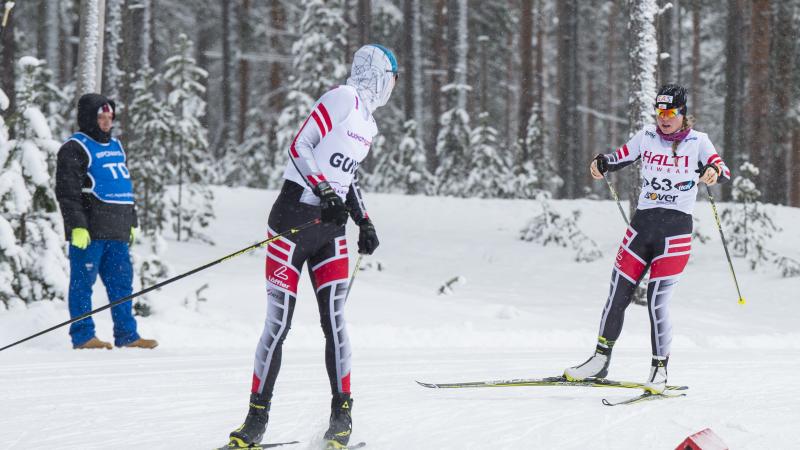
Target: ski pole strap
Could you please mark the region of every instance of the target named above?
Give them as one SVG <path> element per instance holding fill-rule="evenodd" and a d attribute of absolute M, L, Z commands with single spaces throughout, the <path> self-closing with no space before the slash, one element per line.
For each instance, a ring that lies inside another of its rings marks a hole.
<path fill-rule="evenodd" d="M 57 329 L 88 317 L 96 313 L 123 303 L 191 275 L 211 267 L 222 262 L 227 261 L 255 249 L 263 247 L 274 241 L 286 236 L 293 235 L 312 226 L 321 223 L 319 218 L 311 220 L 265 240 L 259 242 L 233 253 L 174 277 L 166 280 L 122 298 L 84 314 L 61 323 L 3 347 L 0 350 L 2 351 Z"/>
<path fill-rule="evenodd" d="M 738 303 L 743 306 L 746 302 L 741 293 L 738 282 L 729 252 L 726 239 L 723 230 L 720 219 L 713 196 L 708 185 L 706 185 L 707 193 L 718 230 L 720 234 L 729 267 L 734 281 L 738 296 Z"/>
<path fill-rule="evenodd" d="M 609 179 L 606 176 L 603 172 L 603 177 L 606 182 L 613 197 L 623 218 L 626 223 L 626 225 L 630 226 L 630 223 L 622 207 L 617 193 Z"/>

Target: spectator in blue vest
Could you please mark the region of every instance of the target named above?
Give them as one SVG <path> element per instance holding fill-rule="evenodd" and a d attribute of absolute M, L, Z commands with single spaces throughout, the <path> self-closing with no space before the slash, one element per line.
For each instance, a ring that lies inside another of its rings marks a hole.
<path fill-rule="evenodd" d="M 85 94 L 78 101 L 78 131 L 62 145 L 57 156 L 56 195 L 64 221 L 66 238 L 69 242 L 70 280 L 68 299 L 70 316 L 74 318 L 91 311 L 92 288 L 99 273 L 111 302 L 132 294 L 133 271 L 128 248 L 133 241 L 137 221 L 133 191 L 123 146 L 118 139 L 110 137 L 115 113 L 115 103 L 99 94 Z M 140 338 L 130 302 L 125 302 L 110 309 L 114 325 L 114 346 L 126 347 L 154 348 L 158 343 L 154 340 Z M 70 331 L 73 349 L 112 349 L 111 344 L 97 338 L 92 318 L 88 317 L 71 324 Z"/>

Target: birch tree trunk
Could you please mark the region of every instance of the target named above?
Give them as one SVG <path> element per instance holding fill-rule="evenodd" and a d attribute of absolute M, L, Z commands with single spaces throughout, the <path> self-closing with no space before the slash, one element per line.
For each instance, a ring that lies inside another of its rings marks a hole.
<path fill-rule="evenodd" d="M 100 92 L 101 88 L 103 35 L 104 11 L 105 0 L 81 0 L 80 21 L 80 35 L 78 69 L 77 86 L 76 94 L 78 98 L 83 94 L 95 92 Z"/>
<path fill-rule="evenodd" d="M 652 123 L 652 108 L 654 96 L 656 92 L 656 71 L 658 63 L 655 21 L 658 8 L 655 0 L 629 0 L 630 20 L 629 25 L 631 40 L 631 44 L 629 61 L 631 78 L 630 83 L 629 108 L 629 136 L 633 135 L 646 125 Z M 630 218 L 636 209 L 640 192 L 640 162 L 628 167 L 627 179 L 630 205 Z"/>

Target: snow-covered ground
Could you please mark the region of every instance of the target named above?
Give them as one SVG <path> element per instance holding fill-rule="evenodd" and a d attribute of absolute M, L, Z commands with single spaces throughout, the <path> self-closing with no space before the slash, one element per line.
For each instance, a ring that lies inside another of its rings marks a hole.
<path fill-rule="evenodd" d="M 698 245 L 672 302 L 675 337 L 670 365 L 670 383 L 690 385 L 686 398 L 610 408 L 601 404 L 601 398 L 623 399 L 636 391 L 553 387 L 439 391 L 420 388 L 413 380 L 438 382 L 559 375 L 565 366 L 584 361 L 593 348 L 611 266 L 625 226 L 612 201 L 554 201 L 557 211 L 583 210 L 579 225 L 601 248 L 605 257 L 593 263 L 574 263 L 572 250 L 518 241 L 518 232 L 539 209 L 537 202 L 438 198 L 372 194 L 367 199 L 382 245 L 366 262 L 380 262 L 385 269 L 360 272 L 346 309 L 353 344 L 354 442 L 366 441 L 371 449 L 671 449 L 693 432 L 709 427 L 734 449 L 800 448 L 796 425 L 800 419 L 800 327 L 800 278 L 784 279 L 771 269 L 750 272 L 741 259 L 735 261 L 747 304 L 740 307 L 708 204 L 697 204 L 700 227 L 713 241 Z M 65 328 L 0 353 L 0 449 L 209 449 L 226 443 L 227 433 L 240 424 L 246 411 L 255 348 L 265 313 L 263 253 L 254 251 L 167 287 L 152 297 L 154 316 L 138 320 L 141 334 L 161 341 L 157 350 L 72 351 Z M 330 394 L 323 361 L 323 340 L 309 282 L 304 278 L 278 381 L 266 442 L 302 441 L 285 449 L 315 449 L 326 427 Z M 264 238 L 268 210 L 276 192 L 242 189 L 216 189 L 217 220 L 210 230 L 217 246 L 169 241 L 167 260 L 176 275 Z M 611 367 L 610 378 L 641 380 L 648 374 L 650 349 L 646 309 L 632 304 Z M 0 313 L 0 346 L 67 319 L 64 303 L 46 303 Z M 775 250 L 800 259 L 800 210 L 775 207 L 777 223 L 787 229 L 770 243 Z M 439 285 L 459 274 L 467 280 L 449 296 L 436 295 Z M 111 315 L 104 311 L 96 317 L 99 337 L 111 340 Z M 185 301 L 206 282 L 205 302 Z M 99 283 L 95 307 L 107 301 Z"/>

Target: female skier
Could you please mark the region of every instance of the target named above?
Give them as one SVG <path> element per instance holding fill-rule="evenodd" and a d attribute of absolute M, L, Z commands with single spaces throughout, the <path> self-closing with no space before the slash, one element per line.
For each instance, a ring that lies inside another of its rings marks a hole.
<path fill-rule="evenodd" d="M 373 139 L 378 130 L 372 113 L 388 101 L 397 79 L 397 63 L 392 51 L 378 45 L 367 45 L 356 51 L 348 83 L 328 91 L 317 101 L 288 149 L 289 160 L 284 173 L 285 182 L 268 218 L 269 237 L 316 218 L 321 218 L 322 223 L 269 243 L 266 261 L 267 313 L 264 329 L 256 353 L 248 414 L 243 425 L 230 433 L 229 448 L 258 447 L 266 429 L 273 390 L 280 367 L 282 344 L 290 328 L 302 266 L 307 263 L 311 280 L 314 287 L 325 341 L 325 360 L 332 393 L 330 423 L 324 438 L 329 449 L 346 448 L 352 430 L 350 368 L 351 351 L 344 316 L 344 305 L 348 288 L 348 259 L 345 226 L 349 214 L 360 227 L 358 253 L 372 254 L 378 245 L 375 229 L 365 209 L 356 174 L 359 163 L 366 157 Z"/>
<path fill-rule="evenodd" d="M 692 129 L 694 118 L 687 115 L 687 91 L 679 85 L 664 85 L 659 89 L 655 103 L 656 126 L 649 125 L 634 135 L 627 144 L 610 154 L 597 156 L 589 166 L 592 178 L 601 179 L 607 171 L 615 171 L 641 159 L 642 189 L 637 208 L 617 254 L 611 280 L 610 293 L 602 313 L 598 341 L 594 355 L 582 364 L 565 369 L 564 376 L 571 381 L 578 381 L 593 377 L 602 378 L 607 375 L 612 348 L 621 332 L 625 311 L 638 284 L 646 271 L 650 270 L 647 298 L 651 327 L 652 360 L 650 374 L 644 389 L 652 394 L 662 394 L 666 387 L 668 361 L 672 336 L 672 328 L 668 312 L 668 304 L 678 280 L 689 259 L 693 224 L 692 216 L 699 181 L 710 185 L 730 180 L 731 174 L 706 134 Z"/>

